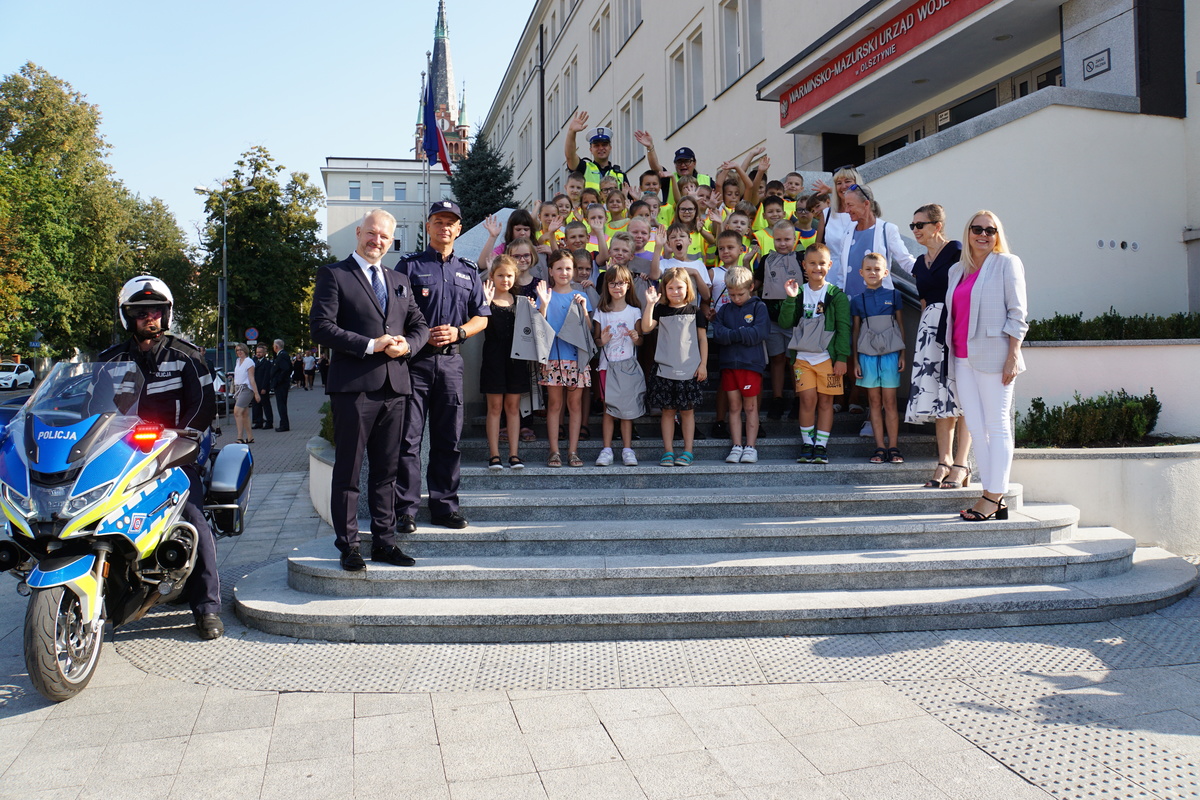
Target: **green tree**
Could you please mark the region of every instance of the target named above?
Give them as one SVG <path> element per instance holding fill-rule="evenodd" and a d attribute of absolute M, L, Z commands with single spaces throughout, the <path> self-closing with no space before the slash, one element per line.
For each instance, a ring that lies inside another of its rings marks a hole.
<path fill-rule="evenodd" d="M 500 208 L 514 206 L 517 186 L 513 180 L 513 167 L 502 160 L 500 152 L 493 148 L 481 132 L 475 138 L 467 157 L 457 162 L 450 180 L 452 189 L 462 212 L 464 230 L 471 228 L 484 220 L 487 215 L 494 213 Z"/>
<path fill-rule="evenodd" d="M 308 342 L 308 325 L 303 305 L 310 294 L 317 267 L 332 260 L 327 247 L 319 235 L 318 209 L 324 205 L 323 192 L 311 183 L 307 174 L 300 172 L 286 173 L 286 167 L 275 162 L 266 148 L 257 145 L 241 155 L 230 178 L 223 181 L 221 190 L 211 195 L 207 203 L 208 222 L 202 234 L 202 246 L 209 252 L 200 269 L 198 287 L 201 297 L 216 298 L 218 279 L 221 273 L 222 211 L 221 194 L 229 199 L 228 231 L 229 325 L 231 341 L 238 341 L 248 327 L 258 328 L 261 340 L 283 338 L 290 344 Z M 253 186 L 253 193 L 236 194 Z"/>

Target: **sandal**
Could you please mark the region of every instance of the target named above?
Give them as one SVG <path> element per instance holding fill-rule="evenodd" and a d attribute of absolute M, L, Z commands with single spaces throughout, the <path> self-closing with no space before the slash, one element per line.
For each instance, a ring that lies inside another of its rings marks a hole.
<path fill-rule="evenodd" d="M 562 460 L 559 452 L 555 452 L 550 454 L 547 460 L 547 467 L 558 468 L 562 466 Z"/>
<path fill-rule="evenodd" d="M 498 436 L 499 442 L 503 443 L 507 443 L 509 438 L 507 429 L 500 429 Z"/>
<path fill-rule="evenodd" d="M 889 463 L 904 463 L 904 458 L 899 449 L 895 447 L 888 449 L 887 454 Z"/>
<path fill-rule="evenodd" d="M 834 413 L 841 413 L 843 410 L 843 405 L 840 403 L 834 403 L 832 406 Z"/>
<path fill-rule="evenodd" d="M 524 464 L 522 460 L 519 456 L 514 455 L 509 457 L 508 463 L 509 467 L 514 470 L 519 470 L 524 468 Z"/>
<path fill-rule="evenodd" d="M 886 449 L 882 448 L 876 448 L 869 460 L 871 463 L 880 464 L 885 462 L 888 457 L 888 453 Z"/>
<path fill-rule="evenodd" d="M 488 464 L 488 469 L 492 471 L 499 471 L 503 469 L 502 459 L 498 456 L 490 456 Z"/>
<path fill-rule="evenodd" d="M 520 440 L 523 442 L 532 442 L 536 441 L 536 434 L 531 428 L 523 427 L 520 431 Z"/>
<path fill-rule="evenodd" d="M 239 438 L 235 440 L 235 443 L 246 443 L 244 439 Z"/>
<path fill-rule="evenodd" d="M 675 466 L 676 462 L 675 456 L 673 452 L 667 451 L 662 456 L 659 463 L 661 467 L 671 467 Z"/>
<path fill-rule="evenodd" d="M 951 468 L 951 474 L 953 474 L 953 469 L 959 469 L 963 470 L 963 477 L 961 481 L 954 481 L 949 479 L 949 475 L 942 482 L 940 488 L 947 489 L 965 488 L 969 486 L 971 477 L 969 467 L 962 465 L 954 464 Z"/>
<path fill-rule="evenodd" d="M 579 441 L 590 441 L 590 431 L 587 425 L 581 425 L 579 435 Z"/>
<path fill-rule="evenodd" d="M 571 452 L 568 456 L 567 462 L 570 467 L 583 467 L 583 460 L 579 457 L 577 453 Z"/>
<path fill-rule="evenodd" d="M 952 465 L 941 462 L 935 468 L 934 477 L 929 480 L 925 483 L 923 488 L 941 488 L 944 484 L 953 468 Z M 940 479 L 936 477 L 938 470 L 943 468 L 947 470 L 947 474 Z"/>
<path fill-rule="evenodd" d="M 849 413 L 854 414 L 865 414 L 865 408 L 859 404 L 855 403 L 851 403 L 848 407 Z"/>
<path fill-rule="evenodd" d="M 674 465 L 678 467 L 685 467 L 689 466 L 693 463 L 694 457 L 692 451 L 684 451 L 674 459 Z"/>
<path fill-rule="evenodd" d="M 1008 519 L 1008 508 L 1002 501 L 1002 499 L 996 500 L 987 497 L 982 494 L 980 498 L 996 505 L 996 509 L 989 514 L 984 514 L 972 508 L 965 509 L 960 512 L 961 518 L 965 521 L 986 521 L 994 519 L 1002 521 Z"/>

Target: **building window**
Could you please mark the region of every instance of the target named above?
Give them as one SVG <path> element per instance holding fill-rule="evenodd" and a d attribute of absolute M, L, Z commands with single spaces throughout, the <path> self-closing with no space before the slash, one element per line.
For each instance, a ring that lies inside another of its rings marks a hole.
<path fill-rule="evenodd" d="M 611 40 L 611 21 L 610 8 L 606 5 L 592 26 L 592 74 L 593 82 L 598 79 L 610 64 L 612 51 Z"/>
<path fill-rule="evenodd" d="M 618 118 L 619 122 L 619 129 L 616 134 L 619 150 L 617 163 L 624 165 L 632 165 L 641 157 L 636 153 L 642 149 L 636 142 L 633 133 L 643 129 L 644 122 L 643 105 L 643 93 L 639 88 L 620 109 Z"/>
<path fill-rule="evenodd" d="M 577 58 L 573 58 L 564 70 L 563 81 L 563 95 L 564 119 L 573 113 L 578 103 L 578 67 Z"/>
<path fill-rule="evenodd" d="M 444 183 L 440 185 L 440 199 L 444 201 L 453 200 L 453 193 L 451 185 L 448 183 Z"/>
<path fill-rule="evenodd" d="M 349 199 L 353 201 L 357 201 L 361 200 L 361 182 L 356 180 L 351 180 L 349 183 Z"/>
<path fill-rule="evenodd" d="M 702 31 L 698 29 L 670 55 L 670 79 L 671 85 L 670 120 L 669 127 L 673 130 L 678 129 L 704 106 L 703 72 L 703 50 Z"/>
<path fill-rule="evenodd" d="M 398 202 L 406 201 L 406 182 L 395 181 L 394 184 L 394 200 Z"/>
<path fill-rule="evenodd" d="M 545 122 L 546 135 L 547 139 L 553 138 L 561 123 L 560 96 L 560 92 L 557 84 L 549 90 L 547 96 Z"/>
<path fill-rule="evenodd" d="M 524 169 L 532 160 L 532 125 L 531 121 L 527 121 L 522 127 L 519 134 L 518 141 L 517 163 L 519 169 Z"/>
<path fill-rule="evenodd" d="M 722 87 L 728 87 L 763 59 L 762 24 L 762 0 L 726 0 L 719 6 L 720 32 L 720 49 L 718 55 L 721 66 Z"/>
<path fill-rule="evenodd" d="M 623 46 L 640 24 L 642 20 L 641 0 L 618 0 L 618 42 Z"/>
<path fill-rule="evenodd" d="M 383 181 L 373 181 L 371 185 L 371 198 L 373 202 L 382 202 L 384 195 L 384 185 Z"/>

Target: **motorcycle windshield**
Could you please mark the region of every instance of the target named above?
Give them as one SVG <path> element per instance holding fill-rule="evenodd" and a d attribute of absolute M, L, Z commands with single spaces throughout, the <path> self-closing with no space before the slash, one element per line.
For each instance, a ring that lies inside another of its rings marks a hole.
<path fill-rule="evenodd" d="M 136 419 L 144 381 L 140 370 L 135 363 L 127 361 L 102 362 L 57 363 L 22 409 L 22 414 L 34 416 L 41 427 L 58 428 L 75 426 L 82 421 L 107 414 Z"/>

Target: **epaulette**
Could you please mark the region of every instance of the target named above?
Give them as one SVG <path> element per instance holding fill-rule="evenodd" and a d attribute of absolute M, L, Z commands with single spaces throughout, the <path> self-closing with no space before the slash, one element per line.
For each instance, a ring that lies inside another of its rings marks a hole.
<path fill-rule="evenodd" d="M 477 271 L 480 271 L 478 264 L 474 261 L 470 259 L 460 257 L 459 260 L 465 265 Z"/>
<path fill-rule="evenodd" d="M 165 343 L 168 347 L 179 350 L 189 356 L 202 362 L 205 360 L 205 351 L 189 340 L 168 333 L 165 337 L 167 340 Z"/>
<path fill-rule="evenodd" d="M 421 251 L 414 251 L 405 254 L 401 256 L 400 261 L 407 261 L 422 255 L 424 253 Z"/>

